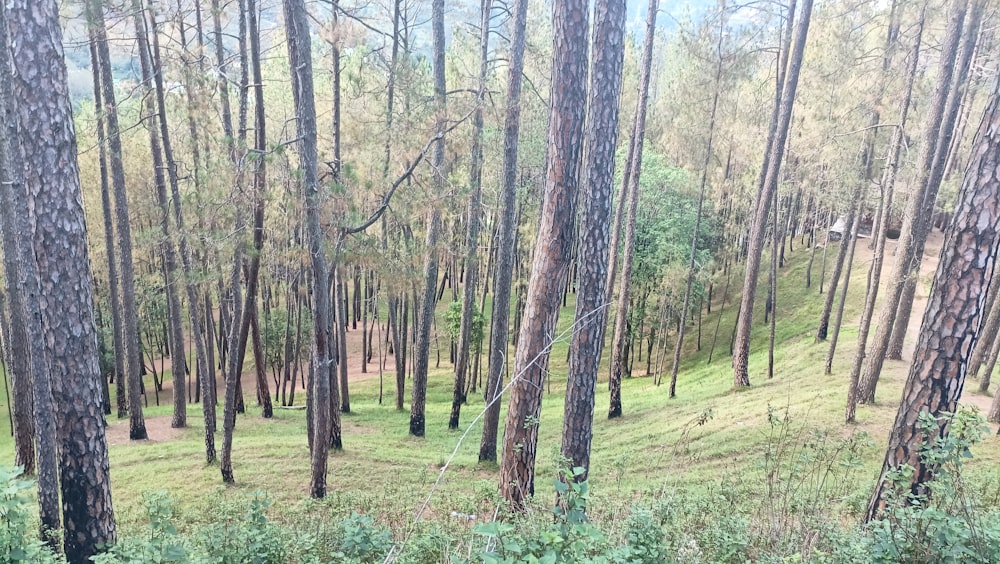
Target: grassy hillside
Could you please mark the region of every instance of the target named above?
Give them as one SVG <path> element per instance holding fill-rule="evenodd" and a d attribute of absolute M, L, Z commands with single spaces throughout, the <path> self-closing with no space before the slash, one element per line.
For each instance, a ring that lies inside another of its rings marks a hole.
<path fill-rule="evenodd" d="M 849 363 L 853 356 L 869 255 L 860 245 L 833 376 L 822 374 L 828 343 L 814 343 L 814 332 L 823 300 L 816 283 L 807 291 L 804 283 L 809 251 L 798 247 L 780 273 L 775 379 L 766 380 L 767 329 L 761 311 L 750 364 L 751 388 L 734 393 L 728 352 L 736 295 L 730 295 L 723 311 L 719 295 L 711 315 L 705 316 L 701 351 L 693 331 L 679 378 L 677 399 L 668 399 L 667 385 L 657 387 L 650 377 L 634 377 L 623 381 L 624 418 L 607 421 L 607 385 L 599 385 L 591 475 L 591 512 L 596 521 L 614 526 L 631 505 L 651 496 L 744 491 L 739 503 L 755 512 L 781 500 L 800 499 L 823 503 L 832 519 L 850 521 L 867 500 L 879 468 L 907 366 L 889 361 L 878 388 L 878 404 L 859 408 L 857 425 L 843 425 Z M 318 505 L 306 499 L 309 465 L 304 411 L 276 409 L 274 419 L 264 420 L 250 403 L 248 414 L 237 419 L 234 453 L 235 487 L 222 487 L 217 465 L 204 465 L 200 406 L 190 406 L 188 430 L 169 430 L 169 402 L 145 411 L 152 441 L 137 443 L 127 441 L 127 421 L 110 420 L 109 436 L 114 502 L 121 530 L 128 535 L 145 522 L 144 492 L 165 489 L 177 503 L 181 521 L 211 514 L 220 499 L 240 500 L 261 491 L 272 501 L 271 517 L 280 520 L 319 508 L 337 517 L 354 511 L 376 515 L 398 536 L 409 530 L 418 509 L 427 501 L 423 519 L 460 532 L 469 525 L 449 517 L 454 511 L 487 520 L 497 507 L 497 468 L 477 464 L 483 402 L 477 394 L 463 410 L 461 430 L 447 431 L 452 381 L 452 369 L 443 363 L 429 376 L 427 437 L 419 439 L 407 435 L 409 413 L 394 410 L 391 372 L 385 378 L 385 401 L 380 406 L 378 372 L 352 382 L 352 413 L 344 417 L 344 450 L 330 457 L 330 500 Z M 551 363 L 551 384 L 544 398 L 539 441 L 537 503 L 540 508 L 552 503 L 551 484 L 556 475 L 568 338 L 555 343 Z M 970 469 L 983 474 L 1000 460 L 1000 441 L 989 437 L 976 451 Z M 12 445 L 4 412 L 0 441 L 0 464 L 11 462 Z M 714 362 L 707 364 L 708 348 L 721 311 L 721 328 Z M 984 405 L 990 399 L 967 390 L 962 403 Z M 560 315 L 560 329 L 567 328 L 573 316 L 572 301 Z M 774 467 L 812 457 L 785 476 Z M 819 280 L 820 257 L 818 253 L 812 279 Z M 915 314 L 911 340 L 921 317 Z M 636 362 L 636 372 L 644 372 L 645 363 Z"/>

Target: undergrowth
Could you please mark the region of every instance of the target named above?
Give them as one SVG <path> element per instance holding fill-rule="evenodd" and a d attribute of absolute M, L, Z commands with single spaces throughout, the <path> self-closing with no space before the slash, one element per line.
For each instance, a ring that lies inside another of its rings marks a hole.
<path fill-rule="evenodd" d="M 364 515 L 344 499 L 315 501 L 273 519 L 270 503 L 262 493 L 233 498 L 220 490 L 208 495 L 207 510 L 182 513 L 166 491 L 151 491 L 144 496 L 145 522 L 141 533 L 127 535 L 94 560 L 102 564 L 132 562 L 260 563 L 385 562 L 416 564 L 487 562 L 491 564 L 548 563 L 772 562 L 994 562 L 1000 560 L 1000 482 L 968 470 L 965 464 L 986 430 L 982 417 L 972 409 L 948 415 L 950 432 L 944 439 L 935 436 L 940 422 L 925 414 L 923 462 L 936 469 L 935 478 L 920 494 L 909 491 L 913 468 L 903 466 L 892 470 L 885 518 L 864 527 L 857 524 L 867 499 L 860 499 L 858 483 L 868 482 L 859 472 L 859 450 L 871 440 L 861 431 L 842 436 L 821 431 L 792 417 L 787 407 L 768 411 L 768 431 L 755 468 L 733 469 L 703 488 L 679 487 L 669 479 L 633 496 L 594 495 L 586 481 L 576 482 L 583 469 L 561 469 L 553 480 L 552 509 L 538 495 L 524 514 L 498 513 L 498 519 L 456 512 L 401 524 L 372 504 Z M 10 562 L 62 562 L 60 557 L 38 540 L 29 493 L 33 483 L 19 477 L 19 469 L 1 469 L 0 474 L 0 550 Z M 689 462 L 683 448 L 675 448 L 677 468 Z M 703 425 L 712 414 L 707 413 L 690 425 Z"/>

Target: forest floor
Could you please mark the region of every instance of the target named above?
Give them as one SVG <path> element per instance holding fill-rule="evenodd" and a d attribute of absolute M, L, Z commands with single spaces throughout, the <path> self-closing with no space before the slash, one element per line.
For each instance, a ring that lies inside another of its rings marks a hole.
<path fill-rule="evenodd" d="M 657 386 L 645 373 L 646 357 L 635 362 L 635 377 L 623 381 L 624 418 L 609 421 L 605 416 L 609 398 L 606 384 L 598 385 L 590 483 L 596 497 L 627 499 L 673 488 L 706 489 L 730 480 L 760 480 L 764 454 L 774 447 L 776 419 L 803 435 L 838 437 L 867 434 L 860 448 L 860 467 L 843 500 L 844 508 L 857 508 L 866 502 L 879 468 L 908 367 L 907 361 L 886 361 L 875 405 L 859 407 L 856 425 L 843 425 L 848 371 L 855 352 L 857 329 L 871 254 L 864 239 L 857 248 L 843 330 L 830 377 L 822 374 L 829 343 L 815 343 L 814 334 L 824 296 L 819 291 L 822 249 L 817 249 L 810 290 L 804 286 L 809 250 L 798 242 L 780 271 L 775 378 L 766 379 L 768 327 L 763 321 L 763 299 L 758 300 L 760 321 L 753 334 L 749 389 L 733 391 L 728 348 L 738 296 L 733 291 L 723 304 L 720 290 L 711 313 L 704 316 L 700 347 L 696 328 L 690 332 L 675 399 L 668 399 L 668 386 Z M 496 508 L 497 466 L 477 463 L 483 402 L 480 394 L 470 394 L 458 431 L 447 430 L 453 383 L 446 336 L 439 335 L 441 366 L 431 370 L 428 387 L 426 438 L 408 436 L 409 411 L 396 411 L 392 360 L 381 379 L 375 361 L 365 375 L 360 372 L 360 330 L 348 332 L 352 413 L 343 416 L 344 451 L 331 453 L 328 500 L 322 504 L 332 514 L 371 513 L 395 530 L 407 530 L 419 509 L 427 502 L 423 519 L 445 518 L 452 513 L 490 515 Z M 235 485 L 227 487 L 221 483 L 218 464 L 205 465 L 201 405 L 189 405 L 187 429 L 170 429 L 169 381 L 158 407 L 151 402 L 145 413 L 151 441 L 127 441 L 127 421 L 109 420 L 109 447 L 115 508 L 122 531 L 135 530 L 144 520 L 143 493 L 166 489 L 176 502 L 181 516 L 205 513 L 222 499 L 239 499 L 262 491 L 272 502 L 275 516 L 316 506 L 308 499 L 309 461 L 304 410 L 275 409 L 272 419 L 263 419 L 255 402 L 252 358 L 249 354 L 243 380 L 248 412 L 238 417 L 233 450 Z M 540 504 L 547 505 L 554 497 L 546 493 L 556 475 L 564 393 L 568 337 L 554 344 L 540 424 L 536 487 Z M 903 357 L 911 356 L 943 237 L 935 230 L 929 243 Z M 970 468 L 984 472 L 1000 463 L 1000 438 L 990 434 L 976 450 Z M 10 463 L 13 455 L 6 413 L 0 412 L 0 463 Z M 990 398 L 968 384 L 961 403 L 986 411 Z M 560 315 L 559 332 L 572 323 L 573 296 Z M 707 363 L 713 333 L 722 316 L 713 363 Z M 827 277 L 838 247 L 834 243 L 827 254 Z M 882 283 L 891 275 L 893 259 L 889 257 Z M 734 287 L 743 274 L 733 272 Z M 215 442 L 221 448 L 221 432 Z"/>

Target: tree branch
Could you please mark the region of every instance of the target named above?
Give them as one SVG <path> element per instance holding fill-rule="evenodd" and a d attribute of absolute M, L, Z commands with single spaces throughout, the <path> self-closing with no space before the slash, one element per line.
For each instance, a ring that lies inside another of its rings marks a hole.
<path fill-rule="evenodd" d="M 426 156 L 435 142 L 442 140 L 446 134 L 452 131 L 471 117 L 478 108 L 478 105 L 458 120 L 436 134 L 429 139 L 413 161 L 402 174 L 393 183 L 387 192 L 383 195 L 381 204 L 370 215 L 367 220 L 357 226 L 341 228 L 338 245 L 349 235 L 360 233 L 364 231 L 379 220 L 388 208 L 395 193 L 401 184 L 412 176 L 418 166 Z"/>

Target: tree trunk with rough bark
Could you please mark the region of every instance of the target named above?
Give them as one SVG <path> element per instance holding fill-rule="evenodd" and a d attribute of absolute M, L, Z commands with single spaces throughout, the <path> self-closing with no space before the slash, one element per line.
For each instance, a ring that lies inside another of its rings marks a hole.
<path fill-rule="evenodd" d="M 329 322 L 330 305 L 329 298 L 329 270 L 323 248 L 323 234 L 320 223 L 320 194 L 317 173 L 317 132 L 311 54 L 311 39 L 308 13 L 303 0 L 284 0 L 285 31 L 288 49 L 296 113 L 302 193 L 306 212 L 306 234 L 312 267 L 313 292 L 312 296 L 313 332 L 313 376 L 310 380 L 314 418 L 313 441 L 310 470 L 310 495 L 314 498 L 325 498 L 331 414 L 330 409 L 330 380 L 331 370 Z"/>
<path fill-rule="evenodd" d="M 480 28 L 480 62 L 477 97 L 476 101 L 478 105 L 473 115 L 473 133 L 470 166 L 470 181 L 471 191 L 467 213 L 468 227 L 466 235 L 466 249 L 464 287 L 462 299 L 462 311 L 454 390 L 449 425 L 449 429 L 458 429 L 461 407 L 466 400 L 465 393 L 471 346 L 474 319 L 478 311 L 476 301 L 479 278 L 479 255 L 478 251 L 480 232 L 482 221 L 482 176 L 483 154 L 482 139 L 484 123 L 483 114 L 489 65 L 489 40 L 492 9 L 492 0 L 482 0 Z"/>
<path fill-rule="evenodd" d="M 0 132 L 0 174 L 3 178 L 0 184 L 0 232 L 2 236 L 5 300 L 10 313 L 3 325 L 3 336 L 6 370 L 10 377 L 12 390 L 12 401 L 10 405 L 15 449 L 14 465 L 22 467 L 25 475 L 35 475 L 35 432 L 33 388 L 34 379 L 31 367 L 29 347 L 32 337 L 28 330 L 28 320 L 24 303 L 23 286 L 18 280 L 25 275 L 19 271 L 20 242 L 13 202 L 13 193 L 7 186 L 20 185 L 20 172 L 12 157 L 20 151 L 13 119 Z M 6 82 L 10 80 L 10 69 L 5 49 L 0 55 L 0 80 Z M 13 110 L 3 106 L 4 118 L 10 118 Z M 56 518 L 55 528 L 58 528 L 58 503 L 53 514 Z M 5 25 L 5 20 L 0 13 L 0 25 Z M 55 469 L 55 460 L 53 455 L 51 468 Z M 0 31 L 6 37 L 5 26 Z M 50 519 L 45 525 L 51 527 Z M 53 491 L 59 486 L 53 484 Z M 5 40 L 0 45 L 7 45 Z M 48 518 L 43 511 L 43 517 Z"/>
<path fill-rule="evenodd" d="M 923 320 L 920 336 L 891 435 L 881 474 L 869 504 L 866 521 L 879 518 L 887 507 L 884 495 L 890 486 L 887 480 L 887 473 L 905 463 L 913 468 L 909 490 L 913 495 L 930 495 L 926 485 L 938 469 L 927 463 L 921 455 L 925 442 L 920 421 L 921 416 L 928 414 L 937 420 L 937 430 L 927 441 L 948 435 L 950 413 L 955 412 L 966 378 L 969 352 L 976 342 L 976 329 L 982 322 L 984 298 L 993 275 L 1000 246 L 1000 181 L 996 174 L 1000 167 L 1000 82 L 988 104 L 973 146 L 973 150 L 949 232 L 935 276 L 933 289 Z"/>
<path fill-rule="evenodd" d="M 551 115 L 548 128 L 547 170 L 540 222 L 527 294 L 524 318 L 521 327 L 512 375 L 511 393 L 504 433 L 504 444 L 500 475 L 500 493 L 514 510 L 523 510 L 528 497 L 534 494 L 535 459 L 542 394 L 552 344 L 556 338 L 555 326 L 565 279 L 573 246 L 574 224 L 585 120 L 588 40 L 588 23 L 587 2 L 583 0 L 557 0 L 553 5 L 554 45 L 550 97 Z"/>
<path fill-rule="evenodd" d="M 254 148 L 257 154 L 250 157 L 253 171 L 252 192 L 252 236 L 253 249 L 246 267 L 246 289 L 239 326 L 239 341 L 236 355 L 238 362 L 238 374 L 242 373 L 248 341 L 252 327 L 256 325 L 258 312 L 257 301 L 259 290 L 259 274 L 265 236 L 264 228 L 267 176 L 265 155 L 267 148 L 266 125 L 264 102 L 260 39 L 256 0 L 247 0 L 247 13 L 249 56 L 250 66 L 252 74 L 254 99 Z M 261 397 L 262 411 L 264 418 L 271 418 L 272 410 L 266 378 L 260 378 L 263 369 L 263 358 L 258 358 L 256 342 L 254 353 L 258 385 L 258 393 Z M 253 341 L 260 341 L 259 331 L 254 330 Z"/>
<path fill-rule="evenodd" d="M 100 66 L 101 62 L 97 53 L 97 44 L 99 40 L 91 23 L 88 30 L 98 145 L 102 210 L 106 262 L 108 274 L 109 308 L 111 312 L 112 320 L 114 364 L 113 380 L 121 385 L 125 373 L 124 350 L 119 290 L 119 277 L 117 271 L 117 260 L 112 205 L 110 193 L 106 126 L 102 101 L 103 93 L 100 82 Z M 104 409 L 106 415 L 110 415 L 110 399 L 106 384 L 102 384 L 102 393 L 106 396 Z M 119 405 L 124 401 L 125 397 L 119 397 Z M 102 383 L 107 381 L 102 374 Z"/>
<path fill-rule="evenodd" d="M 649 0 L 643 51 L 639 79 L 639 87 L 633 133 L 633 138 L 630 142 L 632 153 L 629 158 L 629 186 L 628 209 L 625 221 L 625 235 L 615 320 L 611 355 L 611 376 L 609 380 L 610 397 L 608 419 L 622 416 L 621 389 L 621 382 L 626 363 L 625 355 L 632 270 L 634 255 L 636 220 L 639 196 L 639 183 L 641 170 L 654 45 L 655 41 L 656 18 L 659 4 L 659 0 Z"/>
<path fill-rule="evenodd" d="M 17 443 L 17 457 L 37 475 L 40 530 L 44 539 L 46 533 L 60 529 L 59 487 L 57 449 L 57 422 L 47 350 L 43 340 L 44 335 L 39 284 L 39 271 L 33 246 L 34 233 L 28 214 L 28 191 L 24 181 L 23 150 L 19 140 L 19 110 L 12 85 L 13 71 L 10 59 L 7 13 L 0 9 L 0 66 L 0 105 L 4 119 L 0 137 L 0 225 L 3 237 L 4 282 L 10 297 L 11 321 L 9 346 L 15 398 L 14 410 L 19 420 L 15 428 L 15 440 L 28 443 Z"/>
<path fill-rule="evenodd" d="M 500 220 L 496 267 L 494 282 L 493 307 L 490 336 L 488 373 L 484 391 L 486 405 L 479 456 L 479 461 L 497 462 L 497 440 L 500 410 L 500 401 L 508 352 L 510 305 L 516 238 L 517 233 L 516 210 L 518 147 L 525 47 L 525 32 L 528 0 L 515 0 L 513 7 L 512 24 L 503 133 L 503 162 L 499 214 Z"/>
<path fill-rule="evenodd" d="M 443 134 L 434 144 L 431 164 L 433 171 L 434 195 L 427 223 L 424 275 L 424 289 L 420 306 L 419 322 L 415 327 L 416 338 L 415 363 L 413 373 L 413 387 L 409 431 L 412 436 L 423 437 L 425 430 L 425 410 L 427 379 L 429 366 L 430 334 L 436 303 L 436 289 L 438 274 L 438 242 L 441 225 L 440 209 L 436 200 L 444 195 L 445 183 L 445 140 Z M 440 135 L 444 132 L 447 117 L 445 67 L 444 0 L 432 0 L 432 25 L 434 102 L 436 114 L 436 129 Z"/>
<path fill-rule="evenodd" d="M 342 277 L 343 267 L 335 264 L 331 267 L 334 274 L 334 292 L 335 296 L 343 299 L 335 299 L 335 321 L 332 333 L 335 337 L 336 354 L 331 353 L 331 357 L 336 359 L 336 368 L 334 381 L 331 385 L 331 397 L 336 394 L 339 400 L 331 416 L 339 420 L 339 413 L 351 413 L 348 379 L 346 335 L 348 320 L 348 314 L 346 290 L 346 282 Z M 339 422 L 333 428 L 338 431 L 333 434 L 339 437 Z M 339 385 L 336 384 L 339 376 Z"/>
<path fill-rule="evenodd" d="M 130 438 L 141 440 L 147 438 L 141 403 L 141 369 L 142 363 L 137 322 L 132 241 L 128 197 L 124 170 L 123 155 L 117 109 L 103 9 L 103 2 L 99 0 L 89 0 L 87 5 L 88 23 L 93 29 L 101 81 L 103 110 L 107 128 L 107 146 L 114 197 L 115 227 L 118 246 L 118 270 L 121 293 L 121 304 L 115 306 L 121 308 L 124 365 L 125 375 L 116 384 L 118 417 L 122 419 L 127 411 L 130 418 Z"/>
<path fill-rule="evenodd" d="M 757 205 L 750 227 L 744 285 L 734 338 L 733 364 L 734 372 L 734 386 L 738 388 L 750 385 L 748 369 L 753 312 L 761 260 L 764 245 L 770 200 L 777 186 L 797 88 L 799 73 L 802 63 L 813 4 L 812 0 L 804 0 L 789 58 L 787 74 L 783 86 L 780 108 L 776 115 L 774 140 L 768 148 L 765 157 L 766 172 L 757 197 Z"/>
<path fill-rule="evenodd" d="M 58 7 L 54 0 L 14 0 L 8 3 L 10 38 L 13 84 L 3 97 L 24 102 L 16 108 L 24 165 L 22 193 L 15 196 L 23 237 L 34 231 L 38 288 L 25 288 L 38 299 L 41 331 L 31 339 L 58 345 L 47 350 L 50 371 L 61 376 L 52 383 L 52 402 L 56 408 L 60 446 L 58 450 L 65 554 L 71 564 L 86 562 L 103 546 L 115 543 L 116 537 L 104 420 L 101 413 L 98 350 L 92 302 L 93 293 L 84 212 L 81 199 L 76 140 L 63 49 Z M 35 392 L 36 411 L 47 394 Z M 55 448 L 40 443 L 39 450 Z"/>
<path fill-rule="evenodd" d="M 603 345 L 603 327 L 607 319 L 606 287 L 607 282 L 609 230 L 618 130 L 621 83 L 623 74 L 623 51 L 627 2 L 623 0 L 597 0 L 594 11 L 594 19 L 589 97 L 590 103 L 586 134 L 587 152 L 581 201 L 579 236 L 577 244 L 578 275 L 574 332 L 571 338 L 569 366 L 560 453 L 572 468 L 581 467 L 586 471 L 572 478 L 579 481 L 586 480 L 589 467 L 598 372 Z"/>

